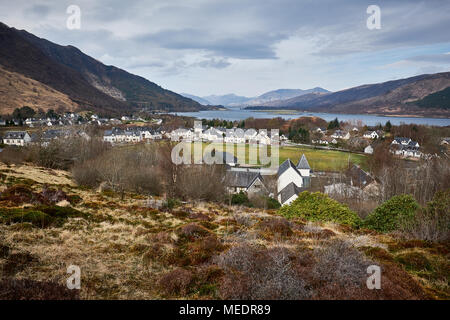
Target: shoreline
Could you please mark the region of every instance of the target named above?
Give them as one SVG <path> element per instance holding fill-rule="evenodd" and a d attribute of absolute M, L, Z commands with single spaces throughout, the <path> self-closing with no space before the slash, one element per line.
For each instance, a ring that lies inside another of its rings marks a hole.
<path fill-rule="evenodd" d="M 250 109 L 240 109 L 249 112 L 262 112 L 278 114 L 291 115 L 296 115 L 296 114 L 300 115 L 309 113 L 322 114 L 332 114 L 353 115 L 372 116 L 385 117 L 408 118 L 422 118 L 445 119 L 450 119 L 450 116 L 446 117 L 447 116 L 429 115 L 405 114 L 400 114 L 378 113 L 353 113 L 335 112 L 329 113 L 325 112 L 305 111 L 298 111 L 286 109 L 280 109 L 266 110 L 258 109 L 260 110 L 254 109 L 256 110 Z"/>

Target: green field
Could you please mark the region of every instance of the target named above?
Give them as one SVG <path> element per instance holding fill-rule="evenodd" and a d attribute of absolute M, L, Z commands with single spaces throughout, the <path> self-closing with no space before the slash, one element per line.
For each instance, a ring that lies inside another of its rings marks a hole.
<path fill-rule="evenodd" d="M 293 146 L 283 147 L 279 147 L 279 164 L 289 158 L 295 165 L 304 153 L 313 171 L 341 171 L 346 169 L 349 163 L 359 164 L 363 169 L 367 169 L 366 161 L 368 157 L 365 155 L 331 150 L 324 150 L 305 147 Z M 258 151 L 257 146 L 251 147 L 247 144 L 236 144 L 234 147 L 234 154 L 240 161 L 245 152 L 245 163 L 249 165 L 249 154 L 252 152 L 257 155 Z M 203 144 L 203 150 L 208 146 L 208 148 L 216 149 L 218 151 L 226 151 L 224 144 L 214 143 L 213 144 L 204 142 Z M 259 165 L 259 157 L 257 162 L 251 164 Z M 270 156 L 270 146 L 268 146 L 268 152 Z"/>

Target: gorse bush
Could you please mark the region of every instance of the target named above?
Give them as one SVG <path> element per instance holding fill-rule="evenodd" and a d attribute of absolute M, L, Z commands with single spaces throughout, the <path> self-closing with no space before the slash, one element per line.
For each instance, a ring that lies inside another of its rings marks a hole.
<path fill-rule="evenodd" d="M 281 207 L 281 204 L 276 199 L 269 197 L 267 197 L 266 200 L 267 205 L 267 209 L 277 209 Z"/>
<path fill-rule="evenodd" d="M 411 238 L 432 241 L 444 241 L 450 239 L 450 189 L 437 192 L 432 201 L 428 202 L 426 207 L 422 208 L 416 212 L 414 219 L 402 227 L 405 234 Z"/>
<path fill-rule="evenodd" d="M 415 217 L 415 213 L 419 207 L 419 206 L 415 199 L 410 195 L 401 195 L 393 197 L 376 208 L 364 221 L 363 225 L 368 228 L 381 232 L 388 232 L 400 229 L 402 227 L 411 223 Z"/>
<path fill-rule="evenodd" d="M 247 195 L 247 194 L 242 191 L 240 191 L 240 192 L 231 196 L 231 204 L 234 205 L 242 205 L 246 206 L 251 207 L 252 205 Z"/>
<path fill-rule="evenodd" d="M 300 193 L 297 199 L 287 206 L 283 206 L 278 212 L 287 218 L 300 218 L 312 221 L 328 221 L 353 226 L 358 226 L 360 223 L 360 219 L 355 212 L 351 211 L 348 207 L 330 198 L 325 194 L 318 192 L 313 193 L 306 191 Z"/>

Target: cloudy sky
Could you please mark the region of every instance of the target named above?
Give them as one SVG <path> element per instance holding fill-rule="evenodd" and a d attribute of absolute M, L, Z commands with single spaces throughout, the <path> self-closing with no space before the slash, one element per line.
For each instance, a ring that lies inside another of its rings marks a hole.
<path fill-rule="evenodd" d="M 87 54 L 107 64 L 114 65 L 144 77 L 170 90 L 200 95 L 235 93 L 239 95 L 253 96 L 279 88 L 310 88 L 318 86 L 334 91 L 367 83 L 381 82 L 426 73 L 450 71 L 450 0 L 402 1 L 286 0 L 112 0 L 85 1 L 73 0 L 0 0 L 0 21 L 18 29 L 24 29 L 38 36 L 63 45 L 74 45 Z M 77 5 L 81 10 L 81 29 L 71 31 L 65 26 L 69 15 L 66 11 L 69 5 Z M 381 8 L 381 29 L 368 30 L 366 23 L 368 16 L 367 7 L 374 4 Z"/>

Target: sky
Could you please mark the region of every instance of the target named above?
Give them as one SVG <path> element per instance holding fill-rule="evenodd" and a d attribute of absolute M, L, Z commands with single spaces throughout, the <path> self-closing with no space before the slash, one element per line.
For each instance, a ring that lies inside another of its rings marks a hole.
<path fill-rule="evenodd" d="M 346 0 L 263 0 L 109 0 L 88 1 L 74 0 L 0 0 L 0 21 L 11 27 L 22 29 L 62 45 L 72 45 L 107 65 L 113 65 L 146 78 L 169 90 L 201 96 L 232 93 L 252 97 L 268 91 L 283 88 L 305 89 L 319 87 L 336 91 L 364 84 L 381 82 L 423 74 L 450 71 L 450 0 L 409 1 Z M 377 5 L 380 9 L 380 29 L 369 29 L 366 24 L 372 13 L 367 13 L 368 5 Z M 66 11 L 71 4 L 80 8 L 80 29 L 69 29 L 66 23 L 71 14 Z"/>

